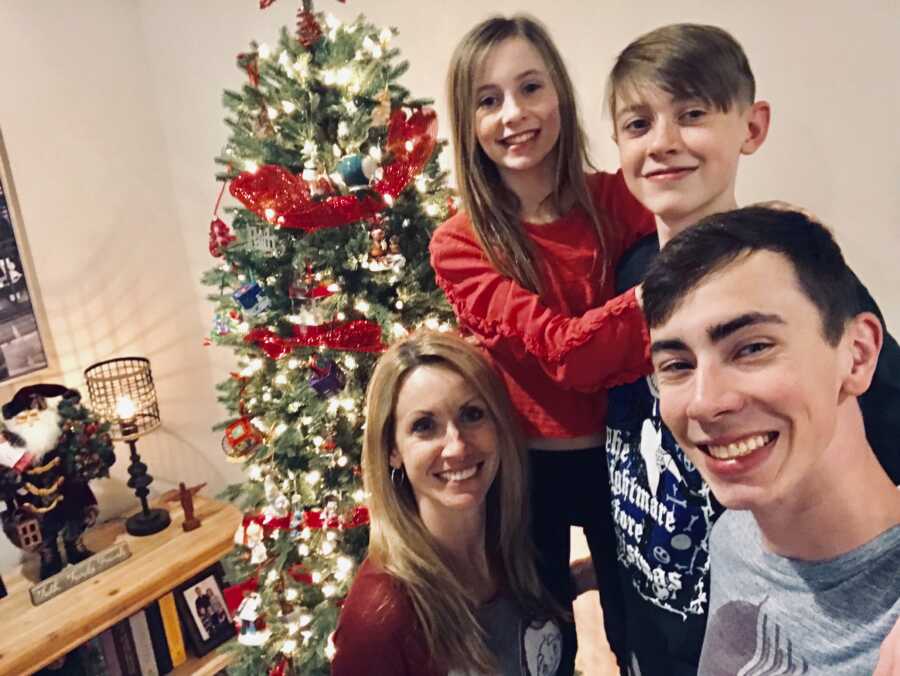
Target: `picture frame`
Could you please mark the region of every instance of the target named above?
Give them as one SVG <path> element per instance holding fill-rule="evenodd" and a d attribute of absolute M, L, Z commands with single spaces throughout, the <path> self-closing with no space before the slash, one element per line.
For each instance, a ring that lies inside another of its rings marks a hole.
<path fill-rule="evenodd" d="M 33 379 L 33 374 L 48 369 L 54 371 L 58 368 L 45 313 L 40 298 L 39 286 L 29 249 L 3 136 L 0 129 L 0 389 L 14 382 Z"/>
<path fill-rule="evenodd" d="M 211 567 L 185 581 L 174 590 L 176 605 L 182 626 L 192 652 L 198 657 L 204 655 L 236 635 L 233 619 L 225 601 L 223 581 L 224 573 L 220 563 Z"/>

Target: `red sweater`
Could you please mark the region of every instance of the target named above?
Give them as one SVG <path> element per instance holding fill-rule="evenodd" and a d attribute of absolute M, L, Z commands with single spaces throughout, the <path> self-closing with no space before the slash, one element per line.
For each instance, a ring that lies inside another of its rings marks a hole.
<path fill-rule="evenodd" d="M 335 653 L 331 666 L 332 676 L 446 676 L 447 670 L 437 668 L 431 660 L 411 601 L 397 580 L 366 559 L 361 566 L 342 607 L 337 627 L 333 639 Z"/>
<path fill-rule="evenodd" d="M 483 254 L 466 213 L 459 213 L 436 229 L 430 244 L 431 260 L 438 282 L 452 304 L 461 328 L 475 335 L 492 358 L 509 391 L 513 403 L 521 417 L 525 434 L 532 438 L 569 438 L 602 433 L 605 425 L 607 389 L 650 372 L 649 335 L 632 289 L 613 299 L 615 265 L 625 250 L 640 238 L 655 231 L 655 218 L 629 192 L 620 171 L 614 175 L 600 172 L 587 178 L 597 208 L 616 224 L 618 235 L 609 237 L 607 259 L 601 264 L 597 234 L 584 211 L 574 209 L 550 224 L 521 223 L 534 244 L 546 290 L 540 297 L 497 272 Z M 602 264 L 607 265 L 605 283 L 601 284 Z"/>

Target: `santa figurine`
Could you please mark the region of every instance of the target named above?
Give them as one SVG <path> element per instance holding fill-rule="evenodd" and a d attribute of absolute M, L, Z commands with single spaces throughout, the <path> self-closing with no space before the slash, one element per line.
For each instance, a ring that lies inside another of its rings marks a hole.
<path fill-rule="evenodd" d="M 68 563 L 81 562 L 92 554 L 82 543 L 83 534 L 96 520 L 98 510 L 96 498 L 88 486 L 89 479 L 108 476 L 115 457 L 107 424 L 98 422 L 80 403 L 80 393 L 60 385 L 40 384 L 21 388 L 2 409 L 4 428 L 0 435 L 0 498 L 7 508 L 0 515 L 4 531 L 13 544 L 27 551 L 37 551 L 40 556 L 40 579 L 45 579 L 59 572 L 64 566 L 60 543 Z"/>

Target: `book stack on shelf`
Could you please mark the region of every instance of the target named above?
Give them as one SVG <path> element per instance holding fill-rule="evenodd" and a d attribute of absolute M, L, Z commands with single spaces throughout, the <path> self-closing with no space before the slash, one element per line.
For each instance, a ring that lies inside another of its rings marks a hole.
<path fill-rule="evenodd" d="M 236 634 L 222 591 L 222 571 L 218 561 L 231 549 L 234 531 L 240 523 L 241 513 L 231 505 L 199 496 L 195 500 L 195 514 L 203 524 L 189 533 L 182 530 L 183 513 L 175 507 L 171 509 L 172 523 L 160 533 L 139 538 L 126 533 L 122 519 L 93 528 L 85 542 L 95 553 L 124 541 L 132 556 L 38 605 L 33 604 L 28 590 L 38 581 L 35 572 L 21 569 L 4 576 L 9 595 L 0 599 L 0 676 L 34 674 L 85 676 L 213 675 L 228 665 L 228 655 L 213 650 Z M 57 669 L 63 658 L 65 667 Z"/>
<path fill-rule="evenodd" d="M 195 657 L 202 657 L 235 635 L 235 628 L 222 594 L 222 572 L 220 566 L 216 565 L 154 601 L 139 611 L 119 621 L 66 656 L 63 670 L 46 668 L 39 673 L 43 676 L 109 676 L 163 676 L 187 663 L 189 653 Z"/>

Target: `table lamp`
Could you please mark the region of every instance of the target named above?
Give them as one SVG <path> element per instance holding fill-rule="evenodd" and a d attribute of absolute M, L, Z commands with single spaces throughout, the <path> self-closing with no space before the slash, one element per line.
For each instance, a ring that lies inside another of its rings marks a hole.
<path fill-rule="evenodd" d="M 164 529 L 170 524 L 170 514 L 164 509 L 159 508 L 149 509 L 147 498 L 153 478 L 147 471 L 147 465 L 141 461 L 136 449 L 136 440 L 160 426 L 160 415 L 149 360 L 139 357 L 122 357 L 99 362 L 87 368 L 84 373 L 92 408 L 97 414 L 111 423 L 110 434 L 114 440 L 127 442 L 130 448 L 129 478 L 127 485 L 133 489 L 141 503 L 141 511 L 126 519 L 126 529 L 129 534 L 140 536 L 151 535 Z"/>

